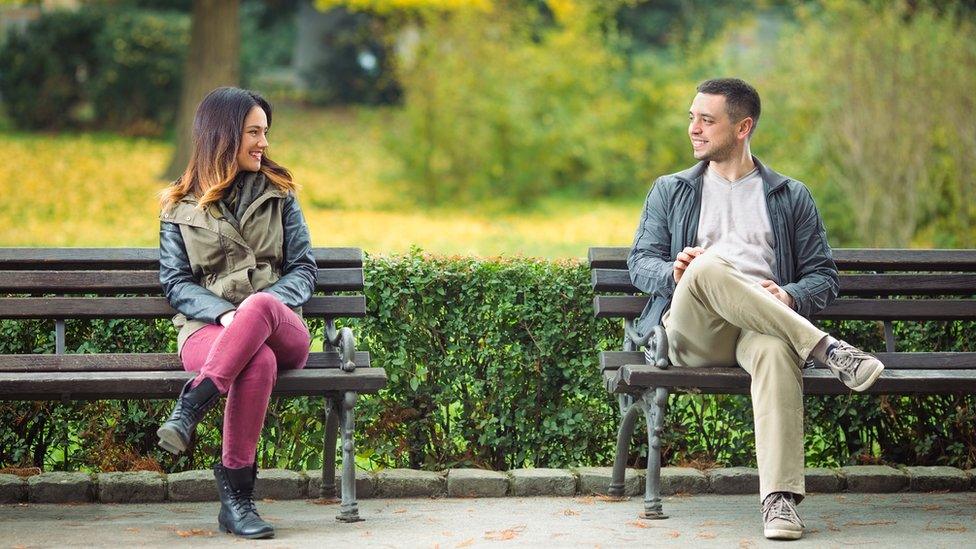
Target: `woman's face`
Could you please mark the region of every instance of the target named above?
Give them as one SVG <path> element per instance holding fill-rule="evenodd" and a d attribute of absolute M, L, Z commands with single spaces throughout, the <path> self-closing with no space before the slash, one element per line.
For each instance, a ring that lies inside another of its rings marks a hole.
<path fill-rule="evenodd" d="M 268 146 L 267 133 L 268 129 L 267 116 L 263 109 L 255 105 L 249 112 L 244 121 L 243 133 L 240 148 L 237 153 L 238 170 L 255 172 L 260 170 L 264 151 Z"/>

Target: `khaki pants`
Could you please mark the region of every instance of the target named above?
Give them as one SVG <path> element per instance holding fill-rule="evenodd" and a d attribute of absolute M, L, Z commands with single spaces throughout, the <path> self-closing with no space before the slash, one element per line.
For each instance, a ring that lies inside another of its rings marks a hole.
<path fill-rule="evenodd" d="M 802 364 L 820 340 L 827 335 L 738 270 L 722 256 L 706 252 L 692 261 L 675 289 L 671 308 L 662 320 L 668 336 L 670 361 L 679 367 L 740 366 L 750 373 L 761 499 L 776 491 L 792 492 L 801 496 L 805 493 L 803 433 Z"/>

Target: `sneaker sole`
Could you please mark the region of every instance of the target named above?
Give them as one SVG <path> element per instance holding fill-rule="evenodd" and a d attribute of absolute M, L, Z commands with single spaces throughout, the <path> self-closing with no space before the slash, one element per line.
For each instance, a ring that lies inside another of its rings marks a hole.
<path fill-rule="evenodd" d="M 157 435 L 159 439 L 158 445 L 167 451 L 175 455 L 182 453 L 186 449 L 186 445 L 176 431 L 166 427 L 162 427 L 157 430 Z"/>
<path fill-rule="evenodd" d="M 852 387 L 852 391 L 861 392 L 871 387 L 875 382 L 884 370 L 884 365 L 879 363 L 879 367 L 869 376 L 867 380 L 866 380 L 856 387 Z"/>
<path fill-rule="evenodd" d="M 802 531 L 775 529 L 765 529 L 764 534 L 765 538 L 769 539 L 792 540 L 800 539 L 802 536 Z"/>

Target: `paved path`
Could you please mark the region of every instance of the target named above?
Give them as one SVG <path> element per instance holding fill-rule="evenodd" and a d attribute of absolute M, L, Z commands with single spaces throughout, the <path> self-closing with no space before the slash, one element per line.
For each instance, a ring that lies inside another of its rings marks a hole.
<path fill-rule="evenodd" d="M 557 498 L 441 499 L 374 499 L 361 501 L 361 513 L 367 521 L 349 525 L 335 522 L 336 505 L 303 500 L 259 503 L 264 516 L 277 525 L 278 537 L 268 542 L 237 540 L 216 530 L 217 503 L 33 505 L 0 505 L 0 547 L 157 546 L 201 547 L 228 544 L 270 547 L 411 547 L 443 549 L 469 547 L 621 547 L 646 546 L 755 547 L 779 545 L 761 538 L 757 497 L 703 495 L 667 498 L 665 505 L 672 518 L 664 521 L 647 521 L 636 518 L 642 503 L 638 497 L 619 502 L 597 497 Z M 934 494 L 905 493 L 901 494 L 838 494 L 809 496 L 799 508 L 807 526 L 807 537 L 788 546 L 844 547 L 851 546 L 938 548 L 976 547 L 976 493 Z"/>

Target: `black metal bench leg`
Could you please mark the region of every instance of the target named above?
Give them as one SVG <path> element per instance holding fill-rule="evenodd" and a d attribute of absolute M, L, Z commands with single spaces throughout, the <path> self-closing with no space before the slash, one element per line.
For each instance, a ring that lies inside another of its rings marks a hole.
<path fill-rule="evenodd" d="M 349 391 L 344 394 L 341 405 L 342 416 L 341 421 L 343 468 L 341 482 L 341 501 L 340 514 L 336 517 L 339 522 L 356 522 L 364 520 L 359 516 L 356 495 L 355 475 L 354 414 L 354 407 L 358 396 L 356 392 Z"/>
<path fill-rule="evenodd" d="M 330 398 L 325 398 L 325 426 L 322 480 L 319 497 L 327 499 L 336 498 L 335 471 L 336 449 L 339 421 L 342 411 L 338 408 L 339 404 Z"/>
<path fill-rule="evenodd" d="M 648 460 L 645 490 L 644 510 L 640 517 L 647 519 L 665 519 L 669 517 L 663 513 L 663 507 L 661 497 L 661 436 L 667 404 L 668 392 L 666 388 L 650 388 L 642 397 L 640 403 L 644 410 L 648 433 Z"/>
<path fill-rule="evenodd" d="M 608 495 L 614 497 L 623 497 L 625 494 L 625 483 L 626 461 L 628 453 L 629 444 L 636 426 L 636 420 L 641 410 L 640 406 L 636 404 L 631 404 L 624 412 L 622 409 L 622 417 L 620 426 L 618 432 L 616 453 L 610 486 L 609 485 Z"/>

